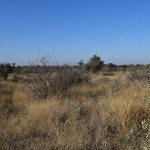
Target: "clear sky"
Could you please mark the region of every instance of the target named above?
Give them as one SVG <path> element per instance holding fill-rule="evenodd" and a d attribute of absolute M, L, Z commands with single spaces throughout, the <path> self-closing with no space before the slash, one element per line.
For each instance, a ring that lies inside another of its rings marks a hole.
<path fill-rule="evenodd" d="M 35 59 L 36 58 L 50 54 L 57 62 L 62 63 L 74 64 L 81 60 L 87 61 L 93 54 L 99 55 L 107 63 L 112 62 L 117 64 L 144 63 L 150 63 L 150 0 L 0 0 L 0 62 L 15 62 L 18 64 L 24 64 Z"/>

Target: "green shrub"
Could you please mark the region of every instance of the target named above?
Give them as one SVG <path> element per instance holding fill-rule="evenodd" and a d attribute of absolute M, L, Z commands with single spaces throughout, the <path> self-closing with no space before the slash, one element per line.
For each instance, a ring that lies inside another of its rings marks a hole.
<path fill-rule="evenodd" d="M 13 71 L 13 66 L 12 68 L 11 64 L 7 63 L 5 64 L 0 64 L 0 74 L 6 81 L 8 78 L 8 74 L 12 73 Z"/>
<path fill-rule="evenodd" d="M 89 60 L 87 64 L 85 64 L 85 69 L 88 71 L 96 72 L 102 69 L 104 64 L 104 63 L 99 56 L 95 55 L 93 55 L 93 57 Z"/>

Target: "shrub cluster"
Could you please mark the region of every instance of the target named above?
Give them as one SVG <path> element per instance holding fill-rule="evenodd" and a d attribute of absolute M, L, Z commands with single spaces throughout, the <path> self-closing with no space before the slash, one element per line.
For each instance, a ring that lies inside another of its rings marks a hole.
<path fill-rule="evenodd" d="M 22 79 L 23 83 L 25 83 L 34 94 L 37 98 L 44 99 L 50 96 L 52 96 L 58 94 L 64 94 L 67 89 L 71 87 L 82 83 L 87 81 L 88 79 L 88 77 L 82 72 L 80 72 L 68 66 L 63 67 L 57 66 L 56 67 L 52 69 L 51 67 L 47 66 L 40 67 L 34 66 L 30 66 L 23 69 L 22 74 Z"/>
<path fill-rule="evenodd" d="M 8 77 L 8 73 L 9 74 L 13 72 L 13 66 L 10 65 L 12 64 L 7 63 L 5 64 L 0 64 L 0 74 L 6 81 Z"/>

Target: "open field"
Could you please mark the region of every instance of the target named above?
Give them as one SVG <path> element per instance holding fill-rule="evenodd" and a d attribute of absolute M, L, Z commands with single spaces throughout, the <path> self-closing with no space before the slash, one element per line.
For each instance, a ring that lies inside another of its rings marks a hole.
<path fill-rule="evenodd" d="M 58 0 L 0 0 L 0 150 L 150 150 L 150 18 L 150 0 Z"/>
<path fill-rule="evenodd" d="M 90 75 L 90 81 L 85 84 L 74 86 L 68 89 L 65 95 L 55 95 L 50 97 L 45 100 L 37 100 L 25 85 L 19 82 L 6 81 L 0 80 L 0 149 L 4 150 L 8 149 L 13 150 L 56 150 L 60 149 L 65 150 L 149 150 L 150 148 L 150 83 L 144 81 L 134 80 L 131 82 L 128 78 L 127 73 L 117 73 L 111 76 L 104 76 L 98 73 Z"/>

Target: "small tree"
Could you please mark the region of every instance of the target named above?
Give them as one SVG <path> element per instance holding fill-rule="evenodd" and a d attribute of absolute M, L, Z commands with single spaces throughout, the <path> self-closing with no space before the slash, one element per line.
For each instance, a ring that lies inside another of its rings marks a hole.
<path fill-rule="evenodd" d="M 13 67 L 14 69 L 16 64 L 16 63 L 12 63 Z"/>
<path fill-rule="evenodd" d="M 88 62 L 85 66 L 85 69 L 88 71 L 96 72 L 102 69 L 104 64 L 104 63 L 99 56 L 95 55 L 93 55 L 93 56 Z"/>
<path fill-rule="evenodd" d="M 78 63 L 78 64 L 81 68 L 84 64 L 83 60 L 80 60 Z"/>
<path fill-rule="evenodd" d="M 8 78 L 8 74 L 12 73 L 13 71 L 13 66 L 12 68 L 11 64 L 7 63 L 5 64 L 0 64 L 0 74 L 6 81 Z"/>

